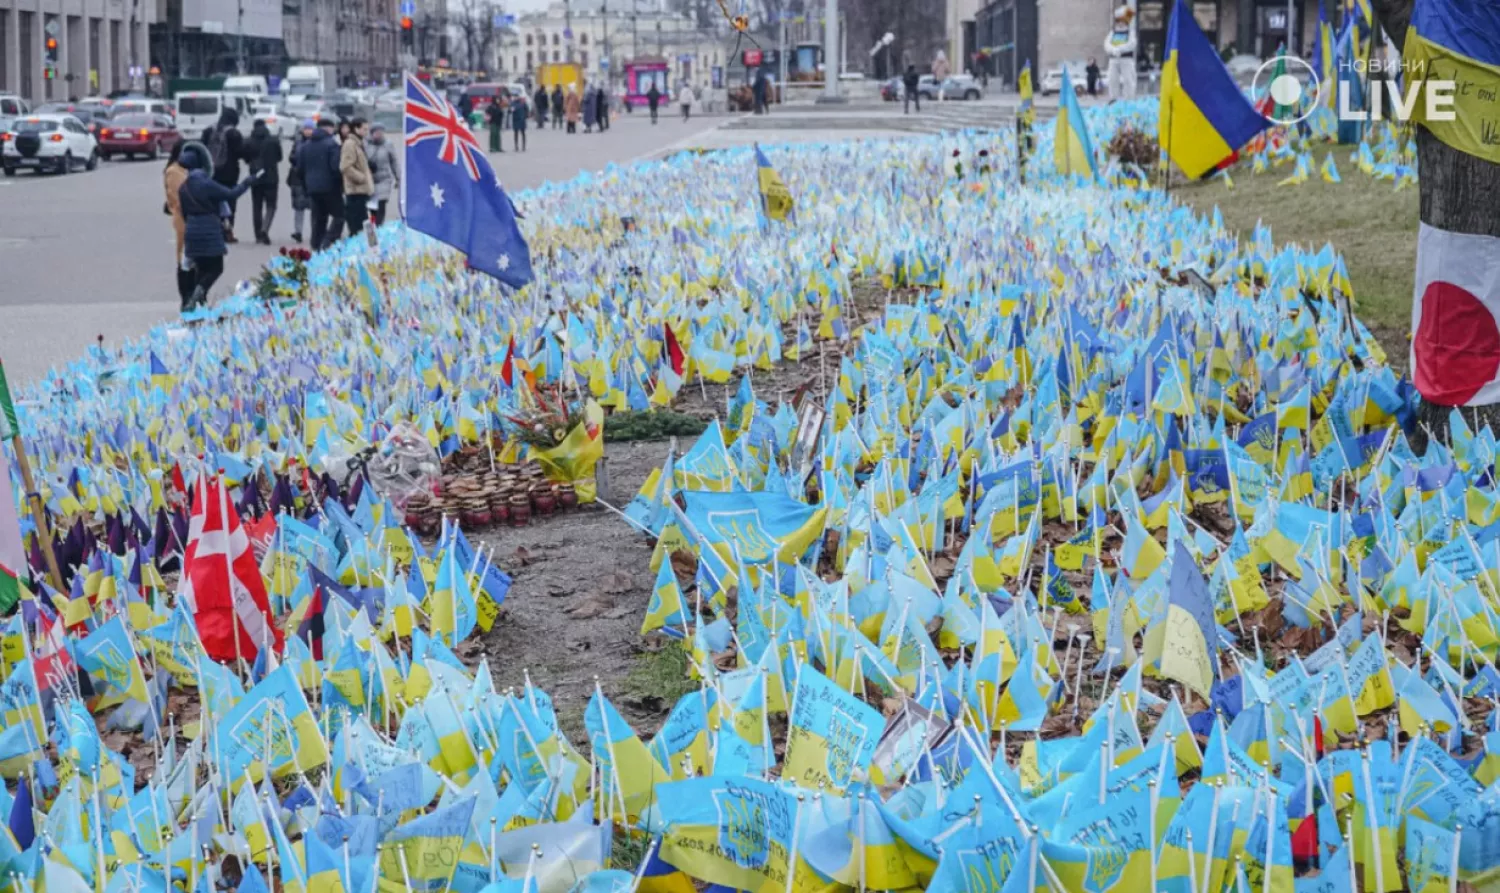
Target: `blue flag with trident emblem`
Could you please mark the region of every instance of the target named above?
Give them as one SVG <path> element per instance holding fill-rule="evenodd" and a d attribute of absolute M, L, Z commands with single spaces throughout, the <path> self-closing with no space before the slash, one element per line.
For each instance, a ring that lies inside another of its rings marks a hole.
<path fill-rule="evenodd" d="M 781 493 L 767 492 L 719 492 L 686 491 L 686 515 L 697 534 L 708 544 L 727 544 L 740 561 L 749 564 L 765 564 L 774 560 L 794 564 L 823 532 L 827 509 L 809 506 Z"/>

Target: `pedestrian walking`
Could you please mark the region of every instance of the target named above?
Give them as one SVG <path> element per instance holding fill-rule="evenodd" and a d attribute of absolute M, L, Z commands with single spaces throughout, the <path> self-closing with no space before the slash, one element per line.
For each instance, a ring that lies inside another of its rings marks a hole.
<path fill-rule="evenodd" d="M 585 134 L 591 133 L 598 122 L 598 86 L 585 86 L 582 102 L 582 113 Z"/>
<path fill-rule="evenodd" d="M 257 175 L 253 175 L 233 187 L 226 187 L 217 181 L 211 153 L 203 144 L 194 142 L 185 146 L 179 156 L 179 164 L 189 172 L 179 189 L 179 202 L 184 221 L 184 253 L 193 273 L 193 288 L 181 308 L 185 312 L 205 305 L 210 290 L 223 271 L 228 242 L 222 221 L 228 214 L 230 205 L 256 182 Z"/>
<path fill-rule="evenodd" d="M 662 94 L 657 85 L 653 82 L 646 95 L 652 125 L 657 124 L 659 104 L 662 98 Z"/>
<path fill-rule="evenodd" d="M 1101 80 L 1102 73 L 1095 57 L 1090 57 L 1087 66 L 1085 70 L 1087 94 L 1091 97 L 1097 96 L 1098 86 Z"/>
<path fill-rule="evenodd" d="M 561 84 L 554 86 L 550 100 L 550 112 L 553 124 L 553 129 L 560 129 L 563 125 L 566 114 L 565 109 L 565 98 Z"/>
<path fill-rule="evenodd" d="M 299 244 L 303 241 L 303 226 L 310 204 L 309 196 L 304 184 L 302 164 L 299 157 L 300 151 L 307 144 L 317 128 L 316 123 L 313 119 L 304 119 L 294 137 L 289 156 L 289 168 L 286 180 L 289 190 L 293 215 L 293 226 L 292 239 Z"/>
<path fill-rule="evenodd" d="M 696 98 L 692 87 L 688 82 L 684 81 L 679 90 L 677 101 L 682 113 L 682 120 L 686 123 L 690 118 L 691 112 L 693 104 Z"/>
<path fill-rule="evenodd" d="M 753 101 L 753 112 L 757 115 L 765 114 L 767 110 L 767 97 L 769 84 L 764 68 L 758 68 L 752 87 Z"/>
<path fill-rule="evenodd" d="M 538 87 L 535 93 L 534 98 L 535 109 L 537 124 L 539 129 L 545 129 L 547 123 L 548 107 L 548 95 L 545 87 Z"/>
<path fill-rule="evenodd" d="M 529 113 L 525 96 L 517 96 L 512 100 L 511 109 L 511 121 L 513 140 L 513 151 L 520 152 L 526 150 L 526 136 Z"/>
<path fill-rule="evenodd" d="M 329 224 L 342 220 L 344 211 L 342 186 L 343 181 L 340 169 L 341 148 L 334 135 L 337 125 L 331 119 L 321 119 L 309 140 L 298 151 L 298 162 L 310 203 L 311 217 L 309 245 L 315 251 L 326 249 L 338 238 L 339 226 L 331 229 Z"/>
<path fill-rule="evenodd" d="M 401 173 L 393 144 L 386 136 L 384 125 L 378 123 L 371 125 L 366 148 L 374 189 L 373 195 L 374 207 L 371 214 L 376 225 L 383 225 L 386 219 L 388 205 L 394 191 L 400 189 Z"/>
<path fill-rule="evenodd" d="M 920 94 L 918 90 L 920 78 L 914 65 L 908 65 L 902 79 L 903 85 L 903 114 L 909 113 L 911 105 L 915 104 L 917 113 L 920 113 Z"/>
<path fill-rule="evenodd" d="M 255 119 L 250 138 L 247 142 L 250 173 L 258 176 L 251 190 L 252 220 L 257 244 L 272 245 L 269 233 L 277 207 L 277 194 L 280 184 L 279 165 L 284 158 L 279 136 L 271 133 L 263 120 Z"/>
<path fill-rule="evenodd" d="M 611 97 L 607 84 L 599 88 L 597 99 L 597 114 L 600 130 L 607 131 L 610 125 L 610 117 Z"/>
<path fill-rule="evenodd" d="M 341 146 L 339 166 L 345 198 L 345 221 L 350 237 L 360 233 L 368 213 L 368 204 L 373 192 L 373 181 L 364 144 L 367 128 L 364 118 L 355 117 L 350 123 L 350 135 Z"/>
<path fill-rule="evenodd" d="M 180 187 L 188 176 L 188 171 L 180 162 L 180 156 L 184 143 L 179 141 L 174 144 L 163 172 L 163 182 L 165 198 L 164 212 L 171 217 L 176 241 L 175 264 L 176 278 L 180 304 L 186 310 L 194 284 L 194 273 L 185 262 L 184 251 L 185 223 L 180 200 Z"/>
<path fill-rule="evenodd" d="M 566 132 L 571 134 L 576 132 L 577 125 L 581 116 L 581 99 L 574 85 L 570 85 L 564 101 L 564 106 L 566 122 Z"/>
<path fill-rule="evenodd" d="M 502 97 L 496 96 L 488 105 L 485 110 L 485 115 L 489 133 L 489 152 L 494 153 L 503 153 L 502 135 L 506 110 Z"/>
<path fill-rule="evenodd" d="M 234 187 L 239 177 L 240 161 L 247 158 L 243 136 L 238 129 L 239 115 L 234 108 L 225 108 L 218 123 L 205 131 L 204 140 L 212 165 L 213 175 L 218 183 L 229 188 Z M 224 223 L 226 241 L 231 244 L 237 242 L 234 229 L 236 218 L 238 195 L 229 204 L 229 212 Z"/>

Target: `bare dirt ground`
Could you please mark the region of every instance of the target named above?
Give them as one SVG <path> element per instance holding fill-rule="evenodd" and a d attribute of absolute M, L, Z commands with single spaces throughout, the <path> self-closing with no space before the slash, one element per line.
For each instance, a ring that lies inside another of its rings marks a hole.
<path fill-rule="evenodd" d="M 644 739 L 655 733 L 675 701 L 670 691 L 652 691 L 674 667 L 648 660 L 660 654 L 661 645 L 638 634 L 655 577 L 648 567 L 653 543 L 613 511 L 593 506 L 538 519 L 524 528 L 495 527 L 472 536 L 476 543 L 493 548 L 495 563 L 513 577 L 513 585 L 492 630 L 481 638 L 471 661 L 487 656 L 497 688 L 523 685 L 528 671 L 532 682 L 552 695 L 561 726 L 575 746 L 586 747 L 583 713 L 598 677 L 600 687 Z M 834 387 L 842 354 L 838 344 L 825 341 L 821 358 L 815 350 L 799 361 L 785 361 L 773 370 L 749 372 L 756 397 L 773 405 L 803 389 L 814 399 L 821 399 L 824 385 Z M 611 505 L 623 509 L 666 456 L 670 441 L 605 442 Z M 723 418 L 739 386 L 738 376 L 726 384 L 685 382 L 672 409 L 704 419 Z M 885 290 L 859 286 L 845 316 L 852 332 L 868 317 L 879 314 L 886 300 Z M 681 452 L 690 448 L 694 438 L 678 438 Z"/>

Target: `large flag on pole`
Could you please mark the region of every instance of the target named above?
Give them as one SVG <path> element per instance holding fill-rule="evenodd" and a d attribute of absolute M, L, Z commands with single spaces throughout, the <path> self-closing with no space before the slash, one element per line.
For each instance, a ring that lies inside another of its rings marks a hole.
<path fill-rule="evenodd" d="M 1176 0 L 1167 35 L 1167 58 L 1162 67 L 1159 116 L 1159 144 L 1188 178 L 1195 179 L 1213 170 L 1268 126 L 1268 121 L 1257 112 L 1234 81 L 1216 50 L 1204 35 L 1184 1 Z"/>
<path fill-rule="evenodd" d="M 220 479 L 203 475 L 198 482 L 190 524 L 180 592 L 192 610 L 206 654 L 218 661 L 241 659 L 253 661 L 262 647 L 271 647 L 279 655 L 284 641 L 270 614 L 267 592 L 246 533 Z"/>
<path fill-rule="evenodd" d="M 407 225 L 465 252 L 470 267 L 484 272 L 517 289 L 533 280 L 529 248 L 518 227 L 515 210 L 479 143 L 455 109 L 442 97 L 434 93 L 414 77 L 407 75 L 404 123 L 406 219 Z"/>
<path fill-rule="evenodd" d="M 8 611 L 19 598 L 21 576 L 26 567 L 26 555 L 21 534 L 16 500 L 11 481 L 10 463 L 4 449 L 0 445 L 0 610 Z M 3 366 L 0 364 L 0 444 L 12 440 L 18 433 L 18 425 Z"/>
<path fill-rule="evenodd" d="M 9 610 L 20 598 L 20 579 L 26 568 L 26 554 L 22 539 L 14 491 L 12 486 L 9 461 L 3 447 L 0 445 L 0 610 Z M 0 428 L 4 428 L 7 423 L 0 415 Z"/>
<path fill-rule="evenodd" d="M 10 440 L 19 433 L 19 425 L 17 419 L 15 407 L 10 393 L 3 363 L 0 363 L 0 440 Z"/>

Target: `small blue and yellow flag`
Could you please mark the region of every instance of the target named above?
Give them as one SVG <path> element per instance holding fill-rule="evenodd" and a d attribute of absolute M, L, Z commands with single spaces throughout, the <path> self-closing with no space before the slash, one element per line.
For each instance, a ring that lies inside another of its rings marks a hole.
<path fill-rule="evenodd" d="M 1065 176 L 1083 175 L 1096 179 L 1098 175 L 1092 142 L 1066 67 L 1064 65 L 1059 112 L 1056 121 L 1054 159 L 1058 173 Z"/>
<path fill-rule="evenodd" d="M 1028 126 L 1033 124 L 1035 120 L 1035 112 L 1033 98 L 1033 86 L 1030 60 L 1028 59 L 1023 65 L 1017 80 L 1020 103 L 1018 111 L 1018 115 L 1021 121 Z"/>
<path fill-rule="evenodd" d="M 794 201 L 785 183 L 772 166 L 761 148 L 756 144 L 755 149 L 759 192 L 761 197 L 761 224 L 763 228 L 772 220 L 782 221 L 794 218 Z"/>

